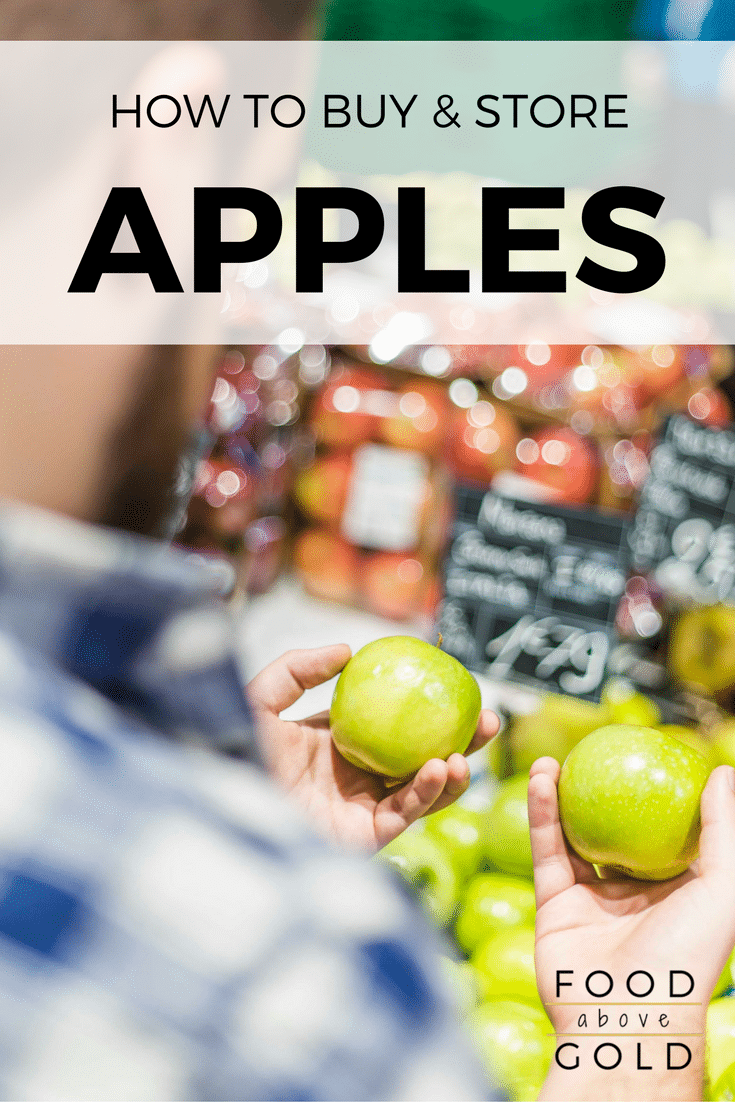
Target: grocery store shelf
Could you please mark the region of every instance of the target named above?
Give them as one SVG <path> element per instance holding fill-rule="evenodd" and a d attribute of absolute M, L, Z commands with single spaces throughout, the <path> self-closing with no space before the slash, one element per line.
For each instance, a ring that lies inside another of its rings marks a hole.
<path fill-rule="evenodd" d="M 423 633 L 419 626 L 388 620 L 365 612 L 313 598 L 292 577 L 281 580 L 270 592 L 250 600 L 243 611 L 240 623 L 240 640 L 247 670 L 254 674 L 287 650 L 323 646 L 335 643 L 346 643 L 355 651 L 373 640 L 389 635 L 404 634 L 420 637 Z M 535 697 L 529 691 L 478 676 L 484 707 L 506 707 L 518 712 L 531 710 Z M 336 679 L 307 692 L 297 704 L 283 713 L 286 718 L 302 718 L 329 707 Z"/>

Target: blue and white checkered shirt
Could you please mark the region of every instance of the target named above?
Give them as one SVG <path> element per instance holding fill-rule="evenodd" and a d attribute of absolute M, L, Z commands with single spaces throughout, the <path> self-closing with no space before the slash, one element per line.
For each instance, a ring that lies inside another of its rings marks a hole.
<path fill-rule="evenodd" d="M 377 868 L 332 851 L 315 837 L 261 772 L 217 577 L 181 552 L 38 512 L 7 507 L 0 510 L 0 1094 L 7 1099 L 315 1099 L 475 1099 L 492 1097 L 458 1026 L 439 980 L 433 938 L 413 906 Z"/>

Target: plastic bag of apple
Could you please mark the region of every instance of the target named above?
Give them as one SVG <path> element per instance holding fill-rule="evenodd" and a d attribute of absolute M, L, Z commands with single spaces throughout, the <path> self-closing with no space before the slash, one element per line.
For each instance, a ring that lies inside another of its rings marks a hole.
<path fill-rule="evenodd" d="M 300 418 L 300 384 L 296 365 L 290 354 L 276 347 L 254 346 L 228 350 L 219 367 L 206 420 L 212 446 L 209 456 L 199 461 L 185 527 L 178 538 L 188 548 L 213 557 L 223 558 L 235 567 L 239 587 L 252 593 L 263 592 L 272 584 L 284 564 L 288 530 L 284 515 L 299 440 L 295 428 Z M 322 364 L 326 365 L 326 350 L 314 347 L 311 351 L 313 361 L 320 355 Z"/>
<path fill-rule="evenodd" d="M 610 724 L 656 728 L 701 752 L 710 767 L 723 762 L 735 765 L 735 720 L 726 720 L 710 729 L 664 724 L 656 703 L 635 691 L 628 682 L 618 679 L 608 682 L 598 705 L 551 693 L 540 697 L 535 712 L 512 717 L 487 750 L 486 775 L 478 777 L 459 804 L 423 820 L 380 852 L 378 859 L 390 863 L 414 888 L 431 920 L 450 937 L 451 953 L 444 962 L 447 979 L 457 995 L 467 1023 L 490 1073 L 517 1102 L 536 1098 L 553 1056 L 553 1032 L 537 992 L 534 968 L 534 931 L 535 909 L 526 799 L 529 767 L 539 756 L 553 756 L 562 764 L 572 749 L 588 734 Z M 732 1098 L 735 1087 L 735 999 L 726 994 L 735 986 L 731 957 L 717 985 L 708 1019 L 708 1080 L 711 1099 Z"/>
<path fill-rule="evenodd" d="M 401 373 L 364 368 L 334 353 L 330 378 L 314 393 L 307 419 L 314 447 L 312 460 L 294 479 L 294 501 L 304 525 L 294 541 L 294 568 L 307 590 L 316 596 L 355 605 L 392 619 L 407 620 L 425 614 L 430 617 L 439 598 L 438 563 L 446 538 L 450 516 L 450 487 L 443 459 L 451 406 L 445 386 L 435 380 L 410 378 Z"/>
<path fill-rule="evenodd" d="M 363 607 L 389 618 L 408 620 L 424 614 L 431 617 L 439 597 L 438 566 L 450 523 L 450 477 L 488 485 L 496 475 L 519 467 L 524 434 L 514 415 L 469 379 L 460 378 L 448 383 L 357 363 L 334 351 L 331 374 L 314 394 L 306 418 L 313 440 L 312 460 L 294 480 L 294 501 L 304 526 L 294 541 L 294 568 L 308 591 L 317 596 Z M 591 494 L 596 481 L 596 461 L 590 447 L 582 443 L 570 458 L 569 493 L 580 501 Z M 447 354 L 436 361 L 423 357 L 431 372 L 450 362 Z M 549 481 L 557 480 L 557 470 L 542 458 L 538 468 L 546 466 Z"/>
<path fill-rule="evenodd" d="M 407 349 L 401 354 L 402 367 L 361 363 L 332 348 L 330 374 L 298 371 L 312 393 L 304 419 L 313 439 L 310 462 L 296 477 L 293 496 L 304 527 L 294 543 L 294 567 L 306 588 L 317 596 L 357 605 L 397 620 L 432 612 L 438 595 L 437 566 L 449 522 L 448 477 L 570 505 L 629 510 L 647 474 L 653 432 L 668 411 L 685 409 L 700 422 L 718 424 L 731 418 L 729 402 L 713 383 L 731 368 L 732 357 L 726 349 L 660 346 L 642 349 L 535 345 Z M 297 359 L 312 355 L 305 347 Z"/>

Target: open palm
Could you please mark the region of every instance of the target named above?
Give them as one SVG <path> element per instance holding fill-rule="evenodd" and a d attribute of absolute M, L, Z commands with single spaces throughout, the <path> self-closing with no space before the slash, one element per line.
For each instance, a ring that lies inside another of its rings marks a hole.
<path fill-rule="evenodd" d="M 707 1003 L 735 940 L 735 797 L 731 785 L 732 771 L 724 766 L 713 771 L 702 798 L 702 826 L 699 861 L 679 877 L 663 882 L 599 878 L 593 867 L 579 858 L 566 844 L 559 820 L 557 790 L 559 764 L 548 757 L 533 764 L 529 786 L 529 812 L 537 903 L 536 934 L 536 962 L 539 991 L 558 1035 L 577 1036 L 575 1024 L 585 1007 L 570 1004 L 587 1002 L 596 1009 L 604 1004 L 584 987 L 586 977 L 593 972 L 608 972 L 615 984 L 608 1010 L 619 1001 L 631 1003 L 629 1018 L 647 1009 L 643 992 L 650 985 L 644 971 L 654 979 L 655 987 L 648 997 L 656 1019 L 659 1005 L 671 1001 L 669 970 L 689 971 L 695 985 L 689 999 L 674 1011 L 694 1034 L 702 1034 Z M 541 1096 L 546 1098 L 570 1097 L 568 1080 L 557 1094 L 551 1089 Z M 574 986 L 557 989 L 557 970 L 572 969 L 561 978 Z M 608 982 L 600 973 L 592 987 L 601 995 Z M 628 976 L 638 971 L 631 994 L 625 989 Z M 703 1045 L 701 1039 L 694 1044 L 701 1060 Z M 644 1086 L 639 1075 L 638 1090 Z"/>
<path fill-rule="evenodd" d="M 420 816 L 444 808 L 462 794 L 470 780 L 465 756 L 453 753 L 448 760 L 430 759 L 406 784 L 389 786 L 382 778 L 350 764 L 338 752 L 332 740 L 327 711 L 300 721 L 282 721 L 279 714 L 298 700 L 306 689 L 322 684 L 338 674 L 352 655 L 348 646 L 335 646 L 286 653 L 260 673 L 248 686 L 248 698 L 254 709 L 261 747 L 271 774 L 295 798 L 321 832 L 345 847 L 373 851 L 388 843 Z M 491 740 L 499 725 L 495 714 L 483 710 L 468 754 Z"/>

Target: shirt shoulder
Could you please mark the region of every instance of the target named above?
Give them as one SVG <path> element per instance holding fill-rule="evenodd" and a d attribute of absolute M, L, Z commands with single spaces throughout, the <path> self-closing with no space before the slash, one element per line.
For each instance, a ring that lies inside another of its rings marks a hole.
<path fill-rule="evenodd" d="M 0 636 L 0 1051 L 0 1091 L 10 1097 L 183 1098 L 483 1098 L 489 1095 L 441 988 L 430 934 L 411 905 L 377 868 L 332 851 L 310 834 L 298 814 L 257 769 L 206 750 L 166 741 L 84 684 L 72 680 Z"/>

